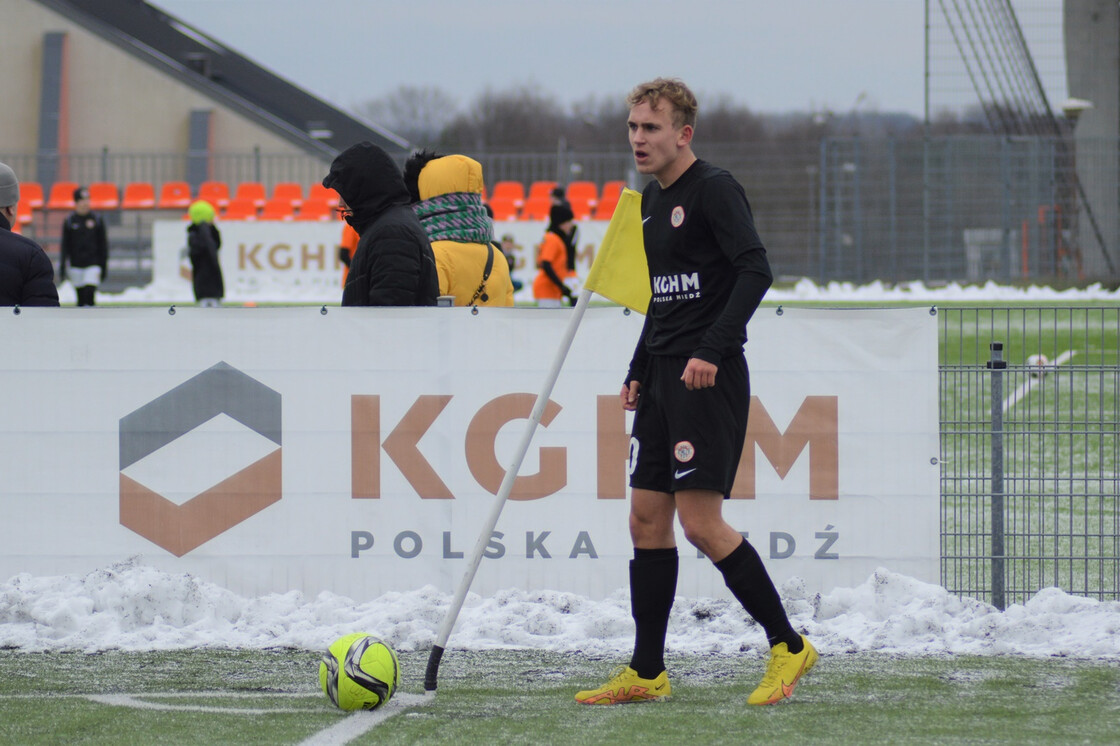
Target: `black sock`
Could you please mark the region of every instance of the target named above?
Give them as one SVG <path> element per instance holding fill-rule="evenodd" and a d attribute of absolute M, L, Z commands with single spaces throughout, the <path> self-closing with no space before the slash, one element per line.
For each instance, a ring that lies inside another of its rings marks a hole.
<path fill-rule="evenodd" d="M 803 647 L 800 635 L 794 631 L 782 606 L 780 597 L 757 552 L 746 539 L 728 556 L 714 564 L 723 575 L 728 587 L 750 615 L 763 627 L 770 647 L 785 641 L 790 653 L 799 653 Z"/>
<path fill-rule="evenodd" d="M 664 671 L 664 647 L 668 622 L 675 595 L 678 574 L 679 560 L 676 548 L 656 549 L 634 549 L 635 556 L 629 565 L 632 614 L 636 624 L 635 646 L 630 666 L 643 678 L 654 678 Z"/>

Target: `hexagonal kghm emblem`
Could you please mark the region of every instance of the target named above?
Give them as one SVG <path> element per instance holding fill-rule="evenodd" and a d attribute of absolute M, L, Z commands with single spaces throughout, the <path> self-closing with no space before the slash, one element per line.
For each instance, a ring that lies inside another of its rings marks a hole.
<path fill-rule="evenodd" d="M 185 554 L 281 499 L 281 395 L 222 361 L 120 419 L 119 427 L 120 467 L 120 523 L 178 557 Z M 216 462 L 226 467 L 213 483 L 198 485 L 197 481 L 217 472 L 206 468 Z M 251 438 L 253 448 L 237 447 Z M 157 464 L 145 472 L 146 463 Z"/>

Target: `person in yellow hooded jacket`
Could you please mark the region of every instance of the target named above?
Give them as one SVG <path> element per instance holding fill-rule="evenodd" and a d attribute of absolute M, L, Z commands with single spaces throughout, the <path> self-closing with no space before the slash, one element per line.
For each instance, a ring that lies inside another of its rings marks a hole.
<path fill-rule="evenodd" d="M 492 242 L 493 225 L 482 202 L 483 176 L 481 163 L 462 155 L 441 156 L 431 151 L 421 150 L 411 155 L 404 167 L 404 180 L 409 190 L 413 208 L 429 237 L 436 260 L 440 295 L 454 296 L 454 306 L 512 306 L 514 290 L 507 261 L 499 248 Z"/>

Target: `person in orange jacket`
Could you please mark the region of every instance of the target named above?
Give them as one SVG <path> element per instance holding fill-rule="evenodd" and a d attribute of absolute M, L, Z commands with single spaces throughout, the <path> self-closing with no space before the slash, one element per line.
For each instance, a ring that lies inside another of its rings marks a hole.
<path fill-rule="evenodd" d="M 359 239 L 357 231 L 348 223 L 344 223 L 339 246 L 339 259 L 343 265 L 341 280 L 341 286 L 345 288 L 351 262 L 356 250 Z"/>
<path fill-rule="evenodd" d="M 538 248 L 537 261 L 538 272 L 533 283 L 534 296 L 539 307 L 558 307 L 562 305 L 562 299 L 566 299 L 569 304 L 573 304 L 573 293 L 564 280 L 574 277 L 574 214 L 570 207 L 563 205 L 554 205 L 550 211 L 550 222 L 544 238 Z"/>

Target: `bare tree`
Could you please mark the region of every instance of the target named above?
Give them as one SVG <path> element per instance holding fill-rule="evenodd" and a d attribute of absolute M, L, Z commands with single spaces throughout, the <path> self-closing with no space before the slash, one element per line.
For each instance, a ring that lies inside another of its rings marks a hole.
<path fill-rule="evenodd" d="M 437 87 L 422 87 L 402 86 L 383 97 L 358 105 L 356 114 L 385 127 L 406 138 L 415 146 L 423 146 L 437 142 L 441 133 L 458 115 L 457 105 L 454 99 Z"/>
<path fill-rule="evenodd" d="M 626 144 L 626 127 L 627 111 L 624 94 L 597 98 L 592 96 L 574 103 L 565 136 L 569 144 L 574 148 L 609 149 L 615 147 L 624 148 Z"/>
<path fill-rule="evenodd" d="M 560 147 L 578 151 L 614 151 L 627 149 L 625 95 L 595 97 L 591 95 L 565 108 L 557 98 L 528 85 L 497 91 L 488 89 L 461 111 L 451 97 L 438 88 L 402 86 L 392 93 L 358 107 L 358 113 L 406 137 L 414 147 L 430 147 L 445 151 L 496 151 L 509 150 L 555 152 Z M 723 93 L 704 97 L 697 125 L 705 144 L 768 143 L 815 141 L 828 136 L 920 136 L 920 122 L 908 115 L 855 111 L 840 116 L 827 111 L 758 115 Z M 987 131 L 979 111 L 959 115 L 944 112 L 932 123 L 935 134 Z"/>
<path fill-rule="evenodd" d="M 502 92 L 486 90 L 470 108 L 469 112 L 457 116 L 444 131 L 439 144 L 446 148 L 475 148 L 484 149 L 507 148 L 522 148 L 553 149 L 565 130 L 566 118 L 561 107 L 555 99 L 525 87 Z"/>
<path fill-rule="evenodd" d="M 735 104 L 725 93 L 715 97 L 713 101 L 706 102 L 701 109 L 697 121 L 697 129 L 702 132 L 703 140 L 710 143 L 728 143 L 750 141 L 763 141 L 767 139 L 765 126 L 762 119 L 754 114 L 745 106 Z"/>

